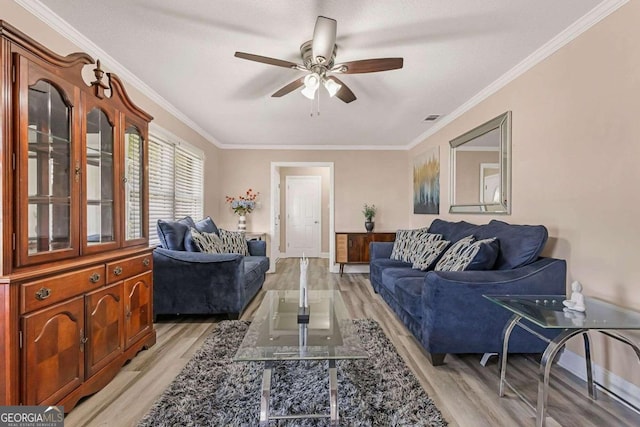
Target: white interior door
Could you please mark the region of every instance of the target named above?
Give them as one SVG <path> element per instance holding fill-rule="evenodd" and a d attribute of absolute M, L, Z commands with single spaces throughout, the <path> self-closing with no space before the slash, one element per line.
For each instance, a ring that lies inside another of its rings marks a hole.
<path fill-rule="evenodd" d="M 286 253 L 288 257 L 300 257 L 304 255 L 310 257 L 319 257 L 321 242 L 321 176 L 286 176 Z"/>
<path fill-rule="evenodd" d="M 493 175 L 485 176 L 484 181 L 483 198 L 482 203 L 500 203 L 500 195 L 499 191 L 500 185 L 500 175 Z"/>
<path fill-rule="evenodd" d="M 274 252 L 276 249 L 279 255 L 282 250 L 280 247 L 281 238 L 280 237 L 280 225 L 281 221 L 280 214 L 281 216 L 280 207 L 281 194 L 280 183 L 280 171 L 278 167 L 274 171 L 274 177 L 276 184 L 274 191 L 274 205 L 273 203 L 274 211 L 274 242 L 271 243 L 274 248 Z"/>

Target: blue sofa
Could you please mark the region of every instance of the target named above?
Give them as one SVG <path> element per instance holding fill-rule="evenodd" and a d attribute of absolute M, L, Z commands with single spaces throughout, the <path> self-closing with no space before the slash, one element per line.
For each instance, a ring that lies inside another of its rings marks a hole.
<path fill-rule="evenodd" d="M 566 291 L 566 261 L 558 259 L 539 257 L 548 237 L 546 228 L 542 226 L 512 225 L 494 220 L 484 225 L 476 225 L 465 222 L 451 222 L 435 219 L 428 229 L 428 233 L 441 234 L 443 239 L 454 243 L 466 236 L 472 235 L 478 239 L 497 238 L 500 244 L 500 251 L 492 270 L 447 272 L 440 271 L 423 271 L 411 268 L 413 264 L 390 259 L 394 243 L 374 242 L 370 243 L 370 280 L 373 288 L 385 301 L 426 350 L 434 366 L 442 364 L 447 353 L 500 353 L 502 349 L 502 331 L 511 315 L 509 311 L 484 298 L 482 294 L 545 294 L 564 295 Z M 516 328 L 511 335 L 509 353 L 540 353 L 544 351 L 546 343 L 520 328 Z M 549 337 L 555 336 L 558 332 L 537 330 Z"/>
<path fill-rule="evenodd" d="M 266 242 L 254 240 L 247 241 L 249 256 L 237 254 L 214 254 L 198 252 L 196 247 L 190 242 L 188 230 L 193 227 L 200 231 L 219 232 L 210 217 L 197 223 L 188 217 L 179 221 L 158 221 L 158 229 L 161 245 L 153 251 L 154 307 L 154 317 L 160 314 L 226 314 L 232 319 L 237 319 L 249 303 L 263 286 L 269 265 L 269 259 L 266 255 Z"/>

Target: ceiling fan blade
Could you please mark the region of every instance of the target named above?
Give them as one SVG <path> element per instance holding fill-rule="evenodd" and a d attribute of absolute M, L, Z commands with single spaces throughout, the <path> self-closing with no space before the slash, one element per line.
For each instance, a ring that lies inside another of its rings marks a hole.
<path fill-rule="evenodd" d="M 378 59 L 372 59 L 353 61 L 343 63 L 335 65 L 331 71 L 347 74 L 366 73 L 385 71 L 397 69 L 401 69 L 403 66 L 403 58 L 380 58 Z"/>
<path fill-rule="evenodd" d="M 270 96 L 275 97 L 281 97 L 295 90 L 304 85 L 304 77 L 302 77 L 288 84 L 277 91 L 273 94 Z"/>
<path fill-rule="evenodd" d="M 313 63 L 321 64 L 327 62 L 331 59 L 333 52 L 336 38 L 337 26 L 337 21 L 333 19 L 320 16 L 318 16 L 315 26 L 313 36 L 312 47 Z"/>
<path fill-rule="evenodd" d="M 335 96 L 344 102 L 349 103 L 357 99 L 353 92 L 345 85 L 346 84 L 333 75 L 327 78 L 333 80 L 337 83 L 341 85 L 341 87 L 338 91 Z"/>
<path fill-rule="evenodd" d="M 282 67 L 294 69 L 298 69 L 299 65 L 295 63 L 288 61 L 273 58 L 242 52 L 235 52 L 235 57 L 239 58 L 253 61 Z"/>

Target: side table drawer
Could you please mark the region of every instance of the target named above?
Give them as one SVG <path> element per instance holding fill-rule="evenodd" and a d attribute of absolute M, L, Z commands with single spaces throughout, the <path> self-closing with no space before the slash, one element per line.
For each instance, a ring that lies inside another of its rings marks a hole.
<path fill-rule="evenodd" d="M 69 273 L 57 275 L 52 277 L 22 284 L 20 287 L 21 314 L 45 307 L 102 286 L 105 284 L 105 271 L 104 264 L 80 270 Z"/>
<path fill-rule="evenodd" d="M 116 281 L 125 279 L 152 269 L 152 254 L 148 254 L 122 259 L 117 261 L 111 262 L 107 264 L 107 282 L 112 283 Z"/>

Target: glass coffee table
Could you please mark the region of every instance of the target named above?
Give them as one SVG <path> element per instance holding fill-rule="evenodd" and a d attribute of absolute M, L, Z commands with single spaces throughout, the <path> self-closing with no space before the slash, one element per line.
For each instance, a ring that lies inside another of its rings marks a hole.
<path fill-rule="evenodd" d="M 270 420 L 312 418 L 329 418 L 331 425 L 337 425 L 339 419 L 337 389 L 337 376 L 336 361 L 348 359 L 364 359 L 368 357 L 356 333 L 353 322 L 349 316 L 340 293 L 336 291 L 309 291 L 308 298 L 310 311 L 309 324 L 298 323 L 297 319 L 299 299 L 299 291 L 286 290 L 282 291 L 267 291 L 264 299 L 257 311 L 240 347 L 233 359 L 234 362 L 247 362 L 264 361 L 264 369 L 261 393 L 260 425 L 268 425 Z M 275 363 L 306 360 L 328 361 L 329 395 L 329 414 L 270 415 L 271 374 Z"/>
<path fill-rule="evenodd" d="M 640 330 L 640 313 L 597 299 L 585 297 L 586 312 L 565 310 L 562 301 L 566 299 L 566 295 L 484 295 L 484 297 L 510 311 L 514 314 L 503 330 L 503 346 L 501 356 L 501 363 L 499 395 L 504 397 L 504 385 L 508 386 L 519 396 L 523 398 L 506 380 L 506 374 L 509 338 L 514 328 L 518 326 L 548 343 L 541 359 L 538 377 L 538 390 L 536 414 L 536 426 L 544 426 L 550 371 L 553 361 L 559 350 L 561 350 L 569 339 L 577 335 L 582 335 L 584 342 L 588 392 L 592 399 L 596 400 L 596 391 L 592 373 L 589 331 L 596 331 L 629 345 L 640 359 L 640 348 L 632 341 L 616 332 L 616 330 Z M 520 321 L 524 319 L 542 328 L 560 330 L 559 334 L 551 340 L 531 328 Z"/>

